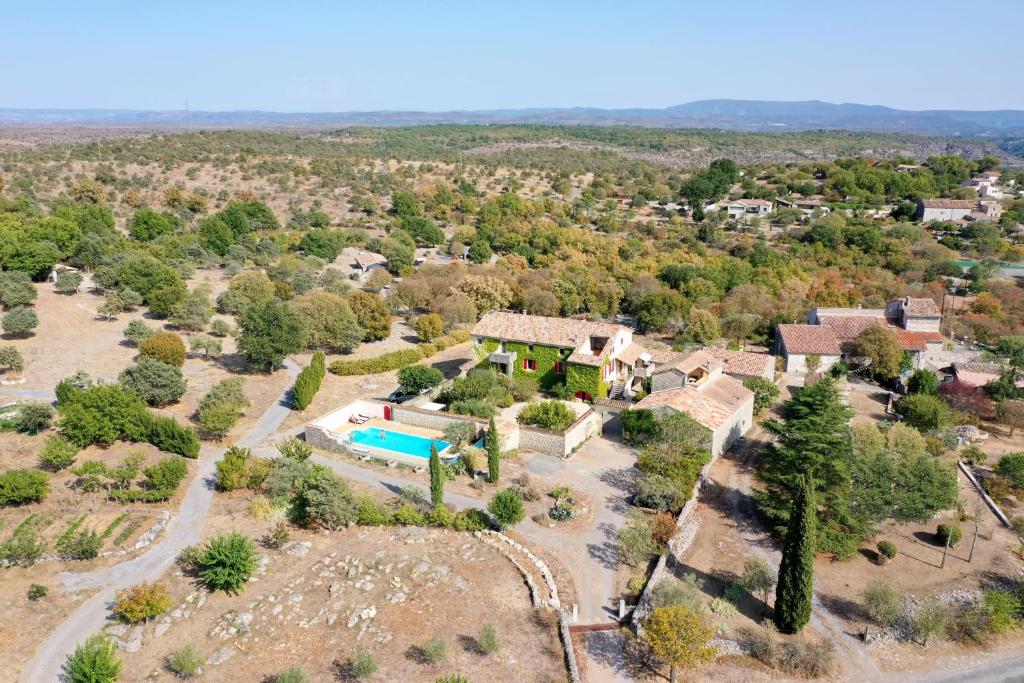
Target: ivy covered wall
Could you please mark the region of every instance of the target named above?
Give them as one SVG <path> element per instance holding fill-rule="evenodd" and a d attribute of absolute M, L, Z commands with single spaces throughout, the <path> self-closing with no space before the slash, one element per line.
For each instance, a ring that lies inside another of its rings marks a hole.
<path fill-rule="evenodd" d="M 609 386 L 603 379 L 603 367 L 598 367 L 574 364 L 567 365 L 566 384 L 570 393 L 574 395 L 579 392 L 583 392 L 595 398 L 607 398 Z"/>
<path fill-rule="evenodd" d="M 517 356 L 513 372 L 513 377 L 527 377 L 536 380 L 542 389 L 550 389 L 553 385 L 566 381 L 566 375 L 555 372 L 555 362 L 564 361 L 571 353 L 571 349 L 566 349 L 536 344 L 532 345 L 532 352 L 529 344 L 518 342 L 506 341 L 504 345 L 507 352 L 515 352 Z M 523 359 L 535 361 L 536 369 L 531 371 L 523 368 Z"/>

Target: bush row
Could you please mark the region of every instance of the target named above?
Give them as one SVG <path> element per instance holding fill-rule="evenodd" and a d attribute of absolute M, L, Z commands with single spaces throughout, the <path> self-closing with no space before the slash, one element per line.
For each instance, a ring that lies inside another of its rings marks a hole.
<path fill-rule="evenodd" d="M 301 371 L 296 379 L 293 389 L 293 405 L 296 410 L 303 410 L 309 406 L 320 387 L 325 374 L 325 358 L 323 352 L 315 351 L 310 364 Z"/>
<path fill-rule="evenodd" d="M 468 340 L 470 334 L 464 330 L 453 330 L 452 332 L 429 343 L 419 344 L 415 349 L 407 349 L 386 353 L 376 357 L 356 360 L 336 360 L 328 367 L 331 373 L 342 376 L 369 374 L 378 374 L 402 368 L 429 357 L 454 345 Z"/>

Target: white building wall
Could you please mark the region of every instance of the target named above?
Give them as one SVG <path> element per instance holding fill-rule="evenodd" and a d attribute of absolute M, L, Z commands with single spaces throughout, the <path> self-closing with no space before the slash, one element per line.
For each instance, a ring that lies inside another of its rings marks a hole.
<path fill-rule="evenodd" d="M 785 371 L 791 373 L 805 373 L 809 371 L 806 364 L 807 354 L 791 354 L 787 353 L 783 349 L 783 353 L 785 360 Z M 832 368 L 836 363 L 840 361 L 840 356 L 836 355 L 820 355 L 820 363 L 817 372 L 826 372 Z"/>
<path fill-rule="evenodd" d="M 749 430 L 753 422 L 753 409 L 754 399 L 752 395 L 731 417 L 729 421 L 723 424 L 712 433 L 712 455 L 716 457 L 728 449 L 732 444 Z"/>

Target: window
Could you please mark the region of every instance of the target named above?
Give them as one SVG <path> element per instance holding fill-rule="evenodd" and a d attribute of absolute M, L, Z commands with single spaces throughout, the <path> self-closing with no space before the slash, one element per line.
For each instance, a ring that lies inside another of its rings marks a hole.
<path fill-rule="evenodd" d="M 533 344 L 529 344 L 528 346 L 528 350 L 529 352 L 533 352 L 534 348 Z"/>
<path fill-rule="evenodd" d="M 565 374 L 566 370 L 565 362 L 561 361 L 554 361 L 554 369 L 555 373 L 560 374 Z"/>
<path fill-rule="evenodd" d="M 532 371 L 536 371 L 536 361 L 533 359 L 528 359 L 524 358 L 522 366 L 524 370 Z"/>

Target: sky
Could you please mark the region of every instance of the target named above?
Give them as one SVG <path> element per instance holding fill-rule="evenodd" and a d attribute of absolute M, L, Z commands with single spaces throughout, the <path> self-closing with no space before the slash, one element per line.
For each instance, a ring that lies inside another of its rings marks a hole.
<path fill-rule="evenodd" d="M 1024 52 L 1020 45 L 1024 0 L 981 4 L 947 0 L 687 0 L 665 1 L 485 0 L 353 1 L 261 0 L 151 1 L 11 0 L 0 15 L 0 108 L 72 108 L 183 109 L 187 100 L 193 110 L 255 109 L 292 112 L 485 109 L 540 107 L 663 107 L 701 99 L 819 100 L 884 105 L 907 109 L 1024 109 Z"/>

